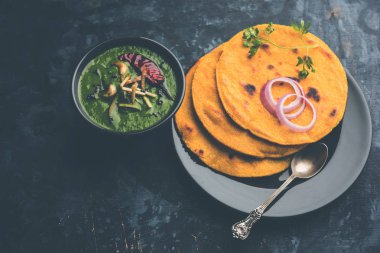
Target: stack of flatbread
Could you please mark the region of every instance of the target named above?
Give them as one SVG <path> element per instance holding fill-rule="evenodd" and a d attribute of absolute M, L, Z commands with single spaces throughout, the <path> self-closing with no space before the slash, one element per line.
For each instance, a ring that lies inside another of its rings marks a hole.
<path fill-rule="evenodd" d="M 239 177 L 259 177 L 272 175 L 288 168 L 292 155 L 303 148 L 308 144 L 319 140 L 328 134 L 336 127 L 343 117 L 347 98 L 347 81 L 345 72 L 338 58 L 324 42 L 311 33 L 301 36 L 290 26 L 274 25 L 275 31 L 271 36 L 271 40 L 284 47 L 316 43 L 320 46 L 307 52 L 312 58 L 316 71 L 303 80 L 299 82 L 305 92 L 313 90 L 310 99 L 317 111 L 317 119 L 313 128 L 305 132 L 295 132 L 280 123 L 278 119 L 265 108 L 260 98 L 263 88 L 268 81 L 277 77 L 297 78 L 300 67 L 296 65 L 298 56 L 302 57 L 306 54 L 306 49 L 289 50 L 276 47 L 270 44 L 264 44 L 253 57 L 248 57 L 248 49 L 243 46 L 243 31 L 238 33 L 227 42 L 219 46 L 201 58 L 188 72 L 186 76 L 186 92 L 182 105 L 175 117 L 176 126 L 186 146 L 208 166 L 220 172 Z M 293 120 L 298 124 L 307 124 L 312 116 L 311 108 L 306 108 L 300 117 Z M 277 98 L 292 91 L 291 87 L 277 85 L 273 95 Z M 264 30 L 267 25 L 257 25 L 258 30 Z"/>

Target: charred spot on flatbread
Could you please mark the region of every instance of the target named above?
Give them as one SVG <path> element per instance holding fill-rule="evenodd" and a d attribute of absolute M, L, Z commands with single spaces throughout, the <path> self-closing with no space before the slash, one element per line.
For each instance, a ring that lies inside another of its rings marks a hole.
<path fill-rule="evenodd" d="M 270 46 L 267 44 L 263 44 L 260 46 L 260 50 L 261 49 L 268 54 L 271 54 L 270 50 Z"/>
<path fill-rule="evenodd" d="M 332 59 L 332 55 L 328 52 L 322 48 L 319 48 L 320 52 L 324 55 L 330 60 Z"/>
<path fill-rule="evenodd" d="M 309 88 L 309 89 L 306 95 L 308 98 L 312 98 L 317 102 L 321 101 L 320 100 L 320 95 L 318 94 L 318 90 L 316 88 L 310 87 Z"/>
<path fill-rule="evenodd" d="M 191 133 L 193 130 L 193 128 L 186 124 L 185 123 L 185 127 L 186 131 Z"/>
<path fill-rule="evenodd" d="M 244 87 L 246 91 L 247 91 L 249 95 L 253 96 L 256 90 L 256 87 L 252 84 L 245 84 Z"/>

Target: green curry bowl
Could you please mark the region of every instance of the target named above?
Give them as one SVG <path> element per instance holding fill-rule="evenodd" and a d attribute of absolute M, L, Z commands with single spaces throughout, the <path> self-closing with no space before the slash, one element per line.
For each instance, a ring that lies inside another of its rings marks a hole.
<path fill-rule="evenodd" d="M 75 104 L 82 116 L 95 127 L 107 131 L 127 135 L 145 132 L 156 128 L 172 117 L 182 102 L 185 90 L 185 78 L 183 70 L 178 60 L 171 51 L 159 43 L 150 39 L 139 37 L 132 38 L 122 38 L 110 40 L 100 44 L 89 51 L 78 64 L 73 77 L 72 86 L 72 91 Z"/>

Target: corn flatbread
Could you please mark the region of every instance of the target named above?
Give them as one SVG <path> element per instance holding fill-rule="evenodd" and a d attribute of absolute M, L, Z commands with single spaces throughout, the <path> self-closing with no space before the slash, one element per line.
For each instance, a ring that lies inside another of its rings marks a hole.
<path fill-rule="evenodd" d="M 180 108 L 175 116 L 175 121 L 178 129 L 186 146 L 208 166 L 218 171 L 232 176 L 243 177 L 260 177 L 275 174 L 284 170 L 289 166 L 290 158 L 272 159 L 260 159 L 241 155 L 225 147 L 212 138 L 202 126 L 197 118 L 192 105 L 191 92 L 191 86 L 194 72 L 197 65 L 194 65 L 189 71 L 186 76 L 186 91 L 184 99 Z"/>
<path fill-rule="evenodd" d="M 308 32 L 303 37 L 290 26 L 274 25 L 275 31 L 269 35 L 265 35 L 264 29 L 268 25 L 257 25 L 261 35 L 283 46 L 313 45 L 317 43 L 319 47 L 309 50 L 309 55 L 313 61 L 316 72 L 311 74 L 304 80 L 299 82 L 315 107 L 317 112 L 316 122 L 311 130 L 304 132 L 294 132 L 284 125 L 280 124 L 278 119 L 265 109 L 260 99 L 260 94 L 264 85 L 270 80 L 276 77 L 286 76 L 291 77 L 298 77 L 298 72 L 303 66 L 296 67 L 298 55 L 303 58 L 306 54 L 306 48 L 300 48 L 292 50 L 278 48 L 268 43 L 261 46 L 253 57 L 248 57 L 248 48 L 244 47 L 242 37 L 243 31 L 238 33 L 224 45 L 223 52 L 218 62 L 216 71 L 218 92 L 224 108 L 230 117 L 243 128 L 248 130 L 255 135 L 269 141 L 284 145 L 298 145 L 318 141 L 329 133 L 336 127 L 343 117 L 347 99 L 347 79 L 343 67 L 338 58 L 330 48 L 320 39 Z M 307 125 L 313 116 L 311 110 L 308 106 L 299 118 L 292 120 L 295 124 Z M 289 87 L 273 86 L 274 98 L 279 97 L 291 91 Z"/>
<path fill-rule="evenodd" d="M 226 146 L 234 150 L 244 154 L 259 157 L 283 157 L 295 153 L 304 147 L 304 145 L 298 146 L 281 146 L 256 137 L 246 130 L 241 128 L 229 118 L 223 108 L 219 98 L 216 83 L 215 69 L 222 50 L 222 46 L 220 46 L 205 56 L 200 60 L 196 69 L 192 83 L 192 97 L 193 103 L 196 113 L 202 124 L 213 137 Z"/>

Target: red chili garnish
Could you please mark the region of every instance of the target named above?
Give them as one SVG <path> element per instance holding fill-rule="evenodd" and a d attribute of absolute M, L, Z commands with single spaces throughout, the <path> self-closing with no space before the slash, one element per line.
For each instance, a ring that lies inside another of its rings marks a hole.
<path fill-rule="evenodd" d="M 161 71 L 155 63 L 149 59 L 139 54 L 131 53 L 125 53 L 127 54 L 120 55 L 118 58 L 123 61 L 127 61 L 134 66 L 140 70 L 145 64 L 147 74 L 146 77 L 154 84 L 161 84 L 165 79 L 165 78 Z"/>

